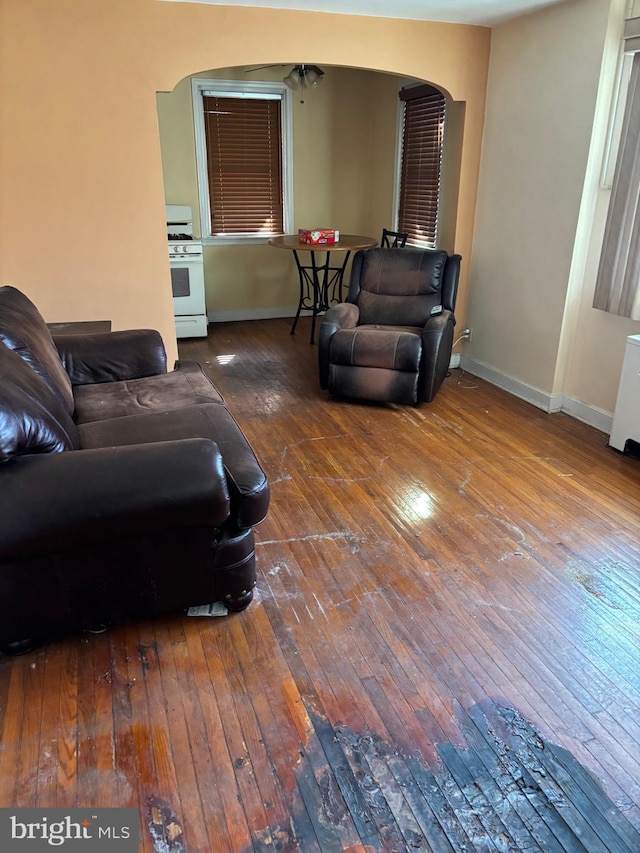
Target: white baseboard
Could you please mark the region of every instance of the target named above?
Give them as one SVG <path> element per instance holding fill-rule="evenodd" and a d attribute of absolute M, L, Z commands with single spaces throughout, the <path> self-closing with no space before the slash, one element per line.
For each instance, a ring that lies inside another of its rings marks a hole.
<path fill-rule="evenodd" d="M 594 406 L 589 405 L 575 399 L 565 396 L 562 411 L 570 415 L 576 419 L 588 424 L 607 434 L 611 434 L 613 426 L 613 415 Z"/>
<path fill-rule="evenodd" d="M 247 320 L 251 320 L 272 319 L 294 317 L 297 310 L 297 306 L 287 306 L 283 307 L 263 308 L 214 311 L 208 312 L 208 320 L 210 323 L 221 322 L 231 322 Z M 306 312 L 300 316 L 308 316 Z"/>
<path fill-rule="evenodd" d="M 460 359 L 460 367 L 472 375 L 479 377 L 548 413 L 563 412 L 605 433 L 611 433 L 613 415 L 596 407 L 564 395 L 550 394 L 513 377 L 483 363 L 463 355 Z"/>

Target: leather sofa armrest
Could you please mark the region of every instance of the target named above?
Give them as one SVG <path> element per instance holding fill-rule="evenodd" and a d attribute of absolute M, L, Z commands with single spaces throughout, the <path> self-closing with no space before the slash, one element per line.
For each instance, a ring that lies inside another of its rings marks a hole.
<path fill-rule="evenodd" d="M 72 385 L 80 385 L 129 380 L 166 373 L 167 369 L 166 354 L 162 338 L 157 331 L 142 329 L 80 335 L 54 335 L 53 339 L 65 369 L 71 380 Z"/>
<path fill-rule="evenodd" d="M 330 343 L 333 336 L 338 330 L 356 328 L 359 318 L 359 308 L 355 303 L 343 302 L 330 307 L 324 314 L 320 327 L 318 339 L 318 357 L 320 386 L 325 391 L 328 387 Z"/>
<path fill-rule="evenodd" d="M 430 317 L 427 321 L 421 333 L 422 343 L 422 362 L 420 376 L 419 399 L 426 402 L 431 402 L 447 374 L 449 368 L 451 357 L 455 319 L 453 312 L 445 308 L 440 314 Z"/>
<path fill-rule="evenodd" d="M 0 561 L 25 558 L 154 530 L 209 526 L 212 532 L 228 518 L 230 510 L 229 495 L 221 455 L 216 443 L 203 437 L 180 440 L 18 457 L 3 464 L 1 473 L 0 510 L 3 521 L 0 531 Z"/>

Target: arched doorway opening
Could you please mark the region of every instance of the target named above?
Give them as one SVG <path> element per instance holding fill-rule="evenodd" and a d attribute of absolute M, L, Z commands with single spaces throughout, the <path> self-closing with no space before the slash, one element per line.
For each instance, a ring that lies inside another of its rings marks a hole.
<path fill-rule="evenodd" d="M 399 157 L 399 90 L 404 86 L 424 82 L 374 70 L 322 65 L 322 84 L 292 98 L 293 229 L 324 227 L 335 228 L 345 233 L 379 236 L 384 228 L 394 228 L 397 205 L 397 180 Z M 293 316 L 297 307 L 298 277 L 290 257 L 263 244 L 209 244 L 205 236 L 203 251 L 207 308 L 210 321 Z M 191 205 L 194 213 L 194 233 L 202 235 L 198 187 L 191 79 L 280 81 L 291 72 L 292 63 L 255 69 L 255 65 L 198 72 L 180 81 L 171 93 L 158 93 L 157 101 L 166 203 Z M 442 167 L 442 181 L 438 244 L 451 252 L 454 248 L 465 105 L 454 101 L 444 91 L 447 101 L 447 121 Z"/>

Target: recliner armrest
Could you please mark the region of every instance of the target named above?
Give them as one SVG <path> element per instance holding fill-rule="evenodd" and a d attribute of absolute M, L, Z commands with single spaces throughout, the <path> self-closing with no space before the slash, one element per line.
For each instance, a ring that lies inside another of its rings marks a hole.
<path fill-rule="evenodd" d="M 154 530 L 209 525 L 213 531 L 228 518 L 230 510 L 229 494 L 220 452 L 216 443 L 203 437 L 180 440 L 18 457 L 2 465 L 2 489 L 0 493 L 0 512 L 4 521 L 0 530 L 0 561 L 25 558 Z"/>
<path fill-rule="evenodd" d="M 353 328 L 358 324 L 359 316 L 359 308 L 355 303 L 343 302 L 332 306 L 327 310 L 323 316 L 322 323 L 328 326 L 335 326 L 337 331 L 339 329 Z"/>
<path fill-rule="evenodd" d="M 157 331 L 142 329 L 80 335 L 54 335 L 53 339 L 65 369 L 71 380 L 72 385 L 80 385 L 129 380 L 166 373 L 167 369 L 166 354 L 162 338 Z"/>
<path fill-rule="evenodd" d="M 325 391 L 328 387 L 329 365 L 329 355 L 331 339 L 338 330 L 354 328 L 358 325 L 359 315 L 359 308 L 355 303 L 343 302 L 332 306 L 325 312 L 320 327 L 318 339 L 318 356 L 320 385 Z"/>
<path fill-rule="evenodd" d="M 436 332 L 446 328 L 449 323 L 455 324 L 455 317 L 454 312 L 447 309 L 443 309 L 440 314 L 434 315 L 428 318 L 423 328 L 423 332 Z"/>
<path fill-rule="evenodd" d="M 422 343 L 422 364 L 420 374 L 419 399 L 428 402 L 432 401 L 448 372 L 451 357 L 455 319 L 453 312 L 445 308 L 440 314 L 429 317 L 421 333 Z"/>

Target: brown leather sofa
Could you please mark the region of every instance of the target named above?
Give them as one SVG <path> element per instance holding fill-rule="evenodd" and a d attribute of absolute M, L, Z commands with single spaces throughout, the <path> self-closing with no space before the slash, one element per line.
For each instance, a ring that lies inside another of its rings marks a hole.
<path fill-rule="evenodd" d="M 148 330 L 53 336 L 33 303 L 14 287 L 0 287 L 0 650 L 20 654 L 47 639 L 93 626 L 221 601 L 232 611 L 243 610 L 252 600 L 256 574 L 253 527 L 265 518 L 269 502 L 269 483 L 252 449 L 212 382 L 195 362 L 178 362 L 174 371 L 167 372 L 166 355 L 159 333 Z"/>

